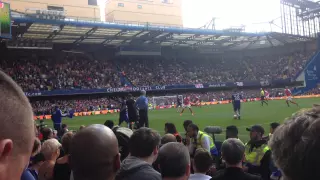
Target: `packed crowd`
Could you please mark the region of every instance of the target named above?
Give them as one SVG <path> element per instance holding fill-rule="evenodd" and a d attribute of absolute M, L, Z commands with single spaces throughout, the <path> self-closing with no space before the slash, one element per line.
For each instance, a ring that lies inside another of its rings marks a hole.
<path fill-rule="evenodd" d="M 165 134 L 162 138 L 158 132 L 144 126 L 134 131 L 123 127 L 114 127 L 111 120 L 102 125 L 97 124 L 86 127 L 82 126 L 78 132 L 69 132 L 67 126 L 63 125 L 57 135 L 51 128 L 35 126 L 32 116 L 32 107 L 20 87 L 8 76 L 0 71 L 0 93 L 6 95 L 0 97 L 0 112 L 1 116 L 0 139 L 0 179 L 20 180 L 94 180 L 162 180 L 209 180 L 240 179 L 263 180 L 278 179 L 282 178 L 288 180 L 320 179 L 317 167 L 319 161 L 320 141 L 319 134 L 320 106 L 315 104 L 313 108 L 300 110 L 281 125 L 277 123 L 271 123 L 269 136 L 261 125 L 255 125 L 247 128 L 250 139 L 245 145 L 238 137 L 238 130 L 236 126 L 227 126 L 226 131 L 226 139 L 222 142 L 215 141 L 208 133 L 210 128 L 205 128 L 203 132 L 199 127 L 190 120 L 184 120 L 183 125 L 186 134 L 179 134 L 173 123 L 165 123 Z"/>
<path fill-rule="evenodd" d="M 115 63 L 110 60 L 99 61 L 88 55 L 79 53 L 75 54 L 62 53 L 52 54 L 44 54 L 32 52 L 21 52 L 9 51 L 8 55 L 0 61 L 0 68 L 9 75 L 22 87 L 24 91 L 31 91 L 61 89 L 90 89 L 114 87 L 120 87 L 126 85 L 120 80 L 124 77 L 135 86 L 190 84 L 217 82 L 231 82 L 247 80 L 278 79 L 290 77 L 301 71 L 311 54 L 305 55 L 298 53 L 283 56 L 245 57 L 237 59 L 211 58 L 199 56 L 199 59 L 187 58 L 181 59 L 177 58 L 173 59 L 167 59 L 164 57 L 160 57 L 152 59 L 148 58 L 142 58 L 136 59 L 132 58 L 119 60 Z"/>

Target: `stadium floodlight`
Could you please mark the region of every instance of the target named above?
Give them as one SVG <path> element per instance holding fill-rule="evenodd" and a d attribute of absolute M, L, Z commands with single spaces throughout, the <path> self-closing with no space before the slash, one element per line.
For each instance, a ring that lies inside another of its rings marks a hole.
<path fill-rule="evenodd" d="M 176 105 L 177 101 L 177 96 L 179 97 L 182 103 L 183 103 L 183 96 L 181 95 L 176 95 L 172 96 L 156 96 L 152 97 L 152 102 L 153 108 L 156 108 L 158 106 L 163 106 Z"/>

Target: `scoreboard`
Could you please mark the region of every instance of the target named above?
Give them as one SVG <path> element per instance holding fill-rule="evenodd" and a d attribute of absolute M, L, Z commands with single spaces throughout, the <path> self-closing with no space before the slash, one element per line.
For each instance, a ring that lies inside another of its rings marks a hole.
<path fill-rule="evenodd" d="M 6 3 L 0 1 L 0 38 L 11 38 L 11 25 L 10 8 L 10 4 Z"/>

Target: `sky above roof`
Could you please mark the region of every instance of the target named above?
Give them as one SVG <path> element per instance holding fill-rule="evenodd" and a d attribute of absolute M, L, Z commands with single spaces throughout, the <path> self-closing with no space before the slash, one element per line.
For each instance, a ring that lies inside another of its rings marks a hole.
<path fill-rule="evenodd" d="M 281 28 L 280 9 L 280 4 L 279 0 L 182 0 L 182 9 L 183 23 L 184 27 L 189 28 L 199 28 L 203 26 L 209 22 L 214 16 L 216 29 L 223 29 L 233 27 L 239 27 L 244 25 L 246 32 L 281 32 L 280 26 Z M 104 17 L 104 2 L 107 0 L 98 0 L 100 5 L 102 20 Z M 273 19 L 274 21 L 270 23 Z"/>

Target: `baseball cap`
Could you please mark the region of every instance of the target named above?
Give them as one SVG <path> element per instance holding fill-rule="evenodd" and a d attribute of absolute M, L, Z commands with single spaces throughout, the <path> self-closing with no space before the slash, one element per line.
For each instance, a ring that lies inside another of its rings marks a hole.
<path fill-rule="evenodd" d="M 265 134 L 263 133 L 265 132 L 263 127 L 260 125 L 253 125 L 252 127 L 248 128 L 245 129 L 248 131 L 260 132 L 261 134 Z"/>
<path fill-rule="evenodd" d="M 238 128 L 236 126 L 232 125 L 226 127 L 226 131 L 230 131 L 238 134 Z"/>

